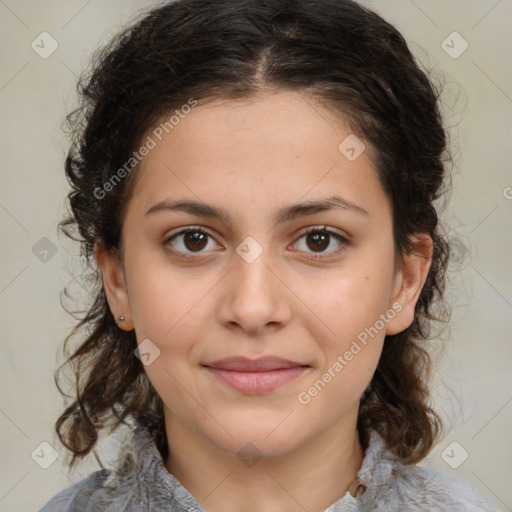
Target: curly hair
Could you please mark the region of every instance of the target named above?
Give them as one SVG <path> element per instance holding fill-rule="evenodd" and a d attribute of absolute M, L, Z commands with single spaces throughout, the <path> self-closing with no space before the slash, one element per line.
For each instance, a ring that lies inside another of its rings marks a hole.
<path fill-rule="evenodd" d="M 92 56 L 92 67 L 78 79 L 79 106 L 65 117 L 72 141 L 64 166 L 71 189 L 67 198 L 71 211 L 58 225 L 65 235 L 80 244 L 92 301 L 64 342 L 65 363 L 55 372 L 55 384 L 64 396 L 57 379 L 64 365 L 74 369 L 74 397 L 54 425 L 59 439 L 72 455 L 70 468 L 94 449 L 100 430 L 111 426 L 111 432 L 130 419 L 144 422 L 156 431 L 159 450 L 167 454 L 162 401 L 149 381 L 140 360 L 133 355 L 137 345 L 134 331 L 121 331 L 110 311 L 94 254 L 94 243 L 100 240 L 109 251 L 122 254 L 121 229 L 126 205 L 135 189 L 137 165 L 107 193 L 97 193 L 131 157 L 154 124 L 192 98 L 199 100 L 250 98 L 270 90 L 292 90 L 321 103 L 347 121 L 355 134 L 366 142 L 375 154 L 375 167 L 381 183 L 392 204 L 394 244 L 400 259 L 413 249 L 412 235 L 427 232 L 433 240 L 431 265 L 410 326 L 399 334 L 386 336 L 380 360 L 370 385 L 361 398 L 358 424 L 363 446 L 371 428 L 380 433 L 389 449 L 404 461 L 414 463 L 425 457 L 441 434 L 442 421 L 430 405 L 428 380 L 433 362 L 424 342 L 432 338 L 432 322 L 446 323 L 449 316 L 443 297 L 450 248 L 441 230 L 435 202 L 449 190 L 446 168 L 448 139 L 440 109 L 440 89 L 415 60 L 402 35 L 379 15 L 349 0 L 177 0 L 145 11 Z M 82 332 L 86 337 L 71 355 L 67 343 Z"/>

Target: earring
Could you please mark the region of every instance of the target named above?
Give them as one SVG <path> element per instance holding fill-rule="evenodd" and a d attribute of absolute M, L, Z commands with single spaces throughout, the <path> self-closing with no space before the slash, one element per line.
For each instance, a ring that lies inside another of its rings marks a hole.
<path fill-rule="evenodd" d="M 122 316 L 118 318 L 117 320 L 118 324 L 120 322 L 122 322 L 126 319 Z"/>

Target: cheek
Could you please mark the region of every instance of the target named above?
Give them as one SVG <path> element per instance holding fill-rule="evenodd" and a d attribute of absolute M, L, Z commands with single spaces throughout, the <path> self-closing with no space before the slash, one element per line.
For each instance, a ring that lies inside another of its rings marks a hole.
<path fill-rule="evenodd" d="M 190 403 L 190 396 L 186 393 L 190 388 L 189 362 L 199 358 L 194 352 L 198 350 L 196 340 L 207 335 L 196 330 L 205 327 L 205 319 L 200 317 L 201 309 L 193 306 L 200 300 L 200 290 L 195 293 L 178 293 L 175 288 L 164 286 L 162 282 L 152 282 L 146 279 L 138 289 L 138 294 L 133 309 L 139 353 L 150 352 L 151 363 L 143 366 L 148 378 L 158 394 L 169 408 L 177 412 L 183 410 L 184 404 Z M 140 357 L 144 364 L 144 354 Z"/>
<path fill-rule="evenodd" d="M 344 414 L 358 403 L 362 394 L 369 384 L 372 378 L 379 361 L 385 336 L 385 329 L 378 329 L 379 316 L 370 321 L 369 317 L 364 319 L 351 317 L 347 312 L 338 317 L 339 336 L 324 341 L 321 346 L 323 354 L 321 365 L 306 383 L 297 397 L 300 404 L 307 405 L 314 401 L 313 408 L 321 414 L 334 420 Z"/>
<path fill-rule="evenodd" d="M 391 259 L 372 257 L 360 258 L 318 284 L 314 293 L 311 286 L 303 288 L 302 293 L 308 294 L 305 300 L 316 315 L 308 315 L 309 321 L 307 328 L 319 347 L 318 369 L 303 389 L 306 394 L 303 401 L 315 400 L 318 408 L 338 415 L 340 409 L 356 404 L 371 380 L 379 360 L 385 336 L 386 322 L 391 320 L 394 314 L 388 314 L 391 287 L 392 267 Z"/>
<path fill-rule="evenodd" d="M 149 380 L 157 393 L 164 403 L 166 408 L 182 421 L 188 424 L 191 428 L 195 428 L 202 423 L 207 424 L 211 419 L 208 415 L 205 408 L 201 404 L 208 403 L 207 397 L 205 397 L 201 388 L 191 386 L 189 374 L 180 361 L 168 356 L 167 351 L 162 351 L 159 357 L 149 366 L 144 369 Z"/>
<path fill-rule="evenodd" d="M 381 340 L 376 339 L 372 341 L 372 346 L 364 347 L 360 345 L 361 351 L 348 361 L 345 354 L 341 359 L 344 363 L 337 361 L 341 366 L 331 365 L 314 384 L 313 387 L 319 389 L 317 406 L 326 413 L 335 417 L 345 410 L 349 410 L 358 403 L 364 391 L 370 383 L 379 359 L 381 348 Z"/>
<path fill-rule="evenodd" d="M 391 271 L 381 261 L 370 260 L 362 261 L 356 265 L 348 266 L 340 271 L 326 276 L 316 281 L 313 287 L 311 282 L 304 282 L 303 286 L 298 290 L 298 294 L 314 314 L 303 318 L 311 318 L 309 326 L 321 339 L 326 339 L 328 345 L 332 350 L 340 349 L 367 329 L 373 327 L 389 306 L 389 299 L 392 288 Z M 379 321 L 376 327 L 380 330 L 382 326 Z"/>
<path fill-rule="evenodd" d="M 181 272 L 177 269 L 164 264 L 158 264 L 136 268 L 132 269 L 130 284 L 130 300 L 134 322 L 137 327 L 137 337 L 154 337 L 157 343 L 165 345 L 176 340 L 186 340 L 188 331 L 202 325 L 200 318 L 208 293 L 211 292 L 212 284 L 205 274 L 195 275 L 190 272 Z"/>

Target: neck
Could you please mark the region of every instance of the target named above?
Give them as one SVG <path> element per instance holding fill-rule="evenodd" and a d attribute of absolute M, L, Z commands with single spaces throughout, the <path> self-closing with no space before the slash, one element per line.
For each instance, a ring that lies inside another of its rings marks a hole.
<path fill-rule="evenodd" d="M 166 431 L 169 442 L 169 452 L 165 466 L 197 500 L 206 511 L 213 512 L 255 512 L 263 510 L 270 512 L 286 510 L 291 512 L 307 510 L 313 512 L 322 512 L 345 494 L 355 479 L 363 459 L 363 450 L 360 443 L 355 421 L 351 422 L 354 427 L 347 429 L 346 425 L 338 425 L 303 444 L 292 452 L 280 456 L 252 458 L 249 450 L 248 457 L 241 460 L 237 454 L 226 452 L 206 438 L 188 429 L 173 416 L 166 415 Z"/>

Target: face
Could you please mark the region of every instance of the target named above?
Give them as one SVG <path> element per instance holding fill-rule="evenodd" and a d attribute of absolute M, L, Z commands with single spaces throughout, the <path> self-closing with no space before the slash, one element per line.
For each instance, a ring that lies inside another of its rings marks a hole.
<path fill-rule="evenodd" d="M 142 353 L 147 353 L 145 371 L 165 405 L 166 431 L 195 438 L 225 451 L 236 452 L 249 441 L 265 455 L 286 454 L 331 431 L 354 430 L 360 397 L 373 376 L 386 334 L 394 334 L 407 327 L 428 267 L 421 263 L 402 269 L 395 266 L 391 205 L 378 179 L 368 146 L 357 156 L 363 147 L 353 137 L 348 126 L 313 100 L 288 91 L 245 101 L 216 101 L 193 108 L 169 133 L 164 133 L 142 162 L 139 177 L 123 223 L 124 259 L 123 264 L 97 250 L 97 258 L 102 268 L 109 305 L 116 316 L 125 316 L 134 329 Z M 171 204 L 184 201 L 205 204 L 202 208 L 190 204 L 172 209 Z"/>

